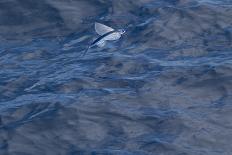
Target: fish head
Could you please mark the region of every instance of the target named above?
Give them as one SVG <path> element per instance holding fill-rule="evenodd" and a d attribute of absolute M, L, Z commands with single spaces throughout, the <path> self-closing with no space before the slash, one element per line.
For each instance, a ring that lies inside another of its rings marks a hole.
<path fill-rule="evenodd" d="M 119 29 L 118 31 L 121 35 L 125 33 L 126 31 L 123 29 Z"/>

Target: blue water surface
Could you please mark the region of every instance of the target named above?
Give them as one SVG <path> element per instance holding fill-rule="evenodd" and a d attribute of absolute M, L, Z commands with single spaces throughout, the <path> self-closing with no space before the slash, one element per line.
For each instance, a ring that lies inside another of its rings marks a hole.
<path fill-rule="evenodd" d="M 0 155 L 232 155 L 232 108 L 231 104 L 232 98 L 232 0 L 99 0 L 0 0 L 0 7 L 0 151 Z M 108 42 L 104 48 L 92 47 L 85 56 L 81 57 L 84 51 L 92 41 L 98 37 L 94 29 L 94 22 L 104 23 L 116 29 L 123 28 L 127 30 L 120 40 Z"/>

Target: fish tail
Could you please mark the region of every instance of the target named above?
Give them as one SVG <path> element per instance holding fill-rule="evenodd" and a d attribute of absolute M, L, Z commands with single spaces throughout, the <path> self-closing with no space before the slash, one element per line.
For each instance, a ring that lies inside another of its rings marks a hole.
<path fill-rule="evenodd" d="M 84 57 L 88 51 L 91 47 L 92 46 L 88 46 L 84 52 L 81 57 Z"/>

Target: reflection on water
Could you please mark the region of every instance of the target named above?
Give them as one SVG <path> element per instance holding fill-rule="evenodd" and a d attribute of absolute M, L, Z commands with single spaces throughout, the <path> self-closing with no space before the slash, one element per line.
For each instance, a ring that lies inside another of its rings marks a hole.
<path fill-rule="evenodd" d="M 232 138 L 232 121 L 230 116 L 232 111 L 231 103 L 232 97 L 232 19 L 232 3 L 228 0 L 215 1 L 191 0 L 158 1 L 148 0 L 94 0 L 59 0 L 55 1 L 51 0 L 32 1 L 28 0 L 1 0 L 0 5 L 0 111 L 0 154 L 7 155 L 25 155 L 29 154 L 64 155 L 150 155 L 157 154 L 168 155 L 172 154 L 179 155 L 229 155 L 232 151 L 230 143 Z M 95 21 L 101 22 L 116 28 L 125 28 L 128 32 L 118 41 L 109 43 L 103 48 L 92 48 L 84 58 L 79 57 L 95 36 L 93 25 Z"/>

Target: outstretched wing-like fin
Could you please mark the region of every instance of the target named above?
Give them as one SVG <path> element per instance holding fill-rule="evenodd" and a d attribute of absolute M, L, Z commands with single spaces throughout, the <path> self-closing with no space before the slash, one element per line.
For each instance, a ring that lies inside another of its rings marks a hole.
<path fill-rule="evenodd" d="M 104 47 L 106 43 L 107 42 L 103 40 L 99 42 L 96 44 L 98 47 Z"/>
<path fill-rule="evenodd" d="M 110 27 L 100 23 L 96 22 L 95 23 L 95 30 L 99 35 L 103 35 L 109 32 L 114 31 L 114 29 Z"/>
<path fill-rule="evenodd" d="M 121 34 L 117 32 L 114 32 L 104 37 L 104 40 L 113 40 L 111 41 L 116 40 L 120 39 L 121 35 Z"/>

